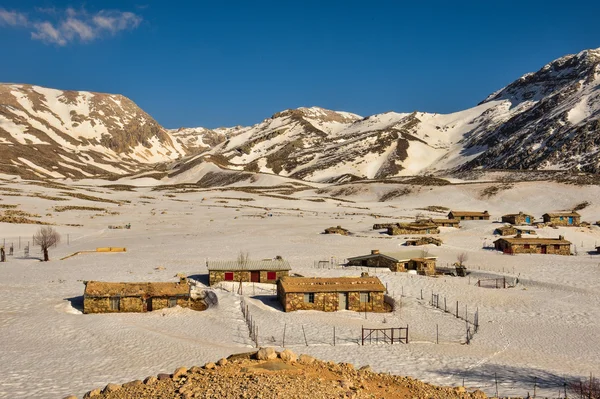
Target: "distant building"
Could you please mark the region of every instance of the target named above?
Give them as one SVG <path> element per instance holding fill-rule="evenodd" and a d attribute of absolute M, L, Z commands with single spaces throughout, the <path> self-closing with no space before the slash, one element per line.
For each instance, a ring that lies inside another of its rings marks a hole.
<path fill-rule="evenodd" d="M 440 231 L 437 225 L 431 222 L 427 222 L 419 221 L 421 222 L 407 223 L 398 223 L 392 226 L 387 228 L 389 235 L 416 234 L 438 234 Z"/>
<path fill-rule="evenodd" d="M 531 225 L 533 224 L 534 218 L 532 215 L 526 214 L 522 212 L 517 213 L 519 214 L 511 214 L 503 215 L 501 218 L 503 223 L 509 223 L 513 225 Z"/>
<path fill-rule="evenodd" d="M 562 235 L 557 238 L 541 238 L 517 236 L 512 238 L 501 238 L 493 242 L 497 251 L 501 251 L 507 254 L 546 254 L 567 255 L 571 255 L 570 247 L 572 242 L 566 241 Z"/>
<path fill-rule="evenodd" d="M 275 284 L 278 279 L 289 274 L 291 268 L 288 261 L 281 259 L 268 259 L 264 260 L 252 260 L 242 263 L 236 260 L 228 261 L 208 261 L 207 266 L 209 273 L 209 285 L 213 285 L 223 281 L 270 283 Z"/>
<path fill-rule="evenodd" d="M 348 230 L 341 227 L 342 226 L 339 226 L 335 227 L 330 227 L 326 229 L 325 230 L 323 234 L 334 234 L 345 235 L 349 235 L 349 231 Z"/>
<path fill-rule="evenodd" d="M 470 211 L 450 211 L 448 215 L 448 219 L 467 220 L 489 220 L 490 216 L 487 210 L 482 212 Z"/>
<path fill-rule="evenodd" d="M 411 239 L 407 239 L 404 244 L 406 246 L 419 246 L 431 244 L 438 246 L 442 245 L 442 240 L 438 238 L 426 236 L 423 237 Z"/>
<path fill-rule="evenodd" d="M 495 229 L 494 234 L 503 236 L 518 235 L 516 234 L 525 235 L 535 235 L 536 231 L 530 228 L 526 228 L 515 226 L 509 225 L 505 225 Z"/>
<path fill-rule="evenodd" d="M 416 250 L 411 250 L 395 253 L 380 253 L 379 250 L 372 250 L 371 254 L 348 258 L 347 266 L 383 267 L 388 268 L 392 271 L 397 272 L 406 272 L 413 270 L 422 275 L 435 275 L 436 271 L 436 263 L 437 257 L 433 256 L 427 256 L 424 251 Z"/>
<path fill-rule="evenodd" d="M 380 312 L 388 311 L 388 307 L 384 301 L 385 287 L 378 278 L 367 275 L 360 277 L 283 277 L 277 283 L 277 291 L 278 299 L 285 312 L 300 310 L 308 310 L 333 311 L 342 310 Z"/>
<path fill-rule="evenodd" d="M 84 301 L 84 313 L 147 312 L 160 309 L 178 306 L 199 310 L 204 310 L 208 307 L 203 300 L 192 298 L 190 286 L 186 278 L 182 277 L 178 283 L 166 282 L 141 282 L 137 283 L 89 281 L 85 282 Z"/>
<path fill-rule="evenodd" d="M 555 226 L 579 226 L 581 223 L 581 216 L 576 212 L 559 212 L 557 213 L 547 213 L 543 215 L 543 219 L 545 224 L 551 224 Z"/>
<path fill-rule="evenodd" d="M 460 220 L 456 219 L 431 219 L 431 222 L 435 224 L 440 227 L 450 227 L 459 228 L 460 226 Z"/>

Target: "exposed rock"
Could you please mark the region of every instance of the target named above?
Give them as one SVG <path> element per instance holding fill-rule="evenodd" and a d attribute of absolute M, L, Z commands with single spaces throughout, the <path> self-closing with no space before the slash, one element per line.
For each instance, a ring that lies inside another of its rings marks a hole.
<path fill-rule="evenodd" d="M 262 349 L 261 347 L 257 353 L 257 359 L 260 360 L 270 360 L 275 359 L 277 358 L 277 354 L 274 348 L 272 347 L 263 347 Z"/>
<path fill-rule="evenodd" d="M 204 368 L 210 370 L 215 369 L 216 367 L 215 363 L 209 362 L 204 365 Z"/>
<path fill-rule="evenodd" d="M 279 352 L 279 356 L 283 361 L 290 362 L 295 362 L 297 359 L 297 354 L 292 351 L 288 349 L 285 349 L 285 350 L 280 353 Z"/>
<path fill-rule="evenodd" d="M 304 364 L 312 364 L 316 359 L 310 356 L 305 354 L 301 354 L 299 357 L 299 362 L 303 363 Z"/>
<path fill-rule="evenodd" d="M 102 392 L 103 393 L 109 393 L 117 391 L 121 389 L 122 387 L 121 385 L 112 383 L 108 383 Z"/>
<path fill-rule="evenodd" d="M 123 384 L 124 389 L 125 388 L 130 387 L 134 387 L 139 386 L 145 384 L 140 380 L 135 380 Z"/>
<path fill-rule="evenodd" d="M 218 367 L 219 366 L 223 366 L 227 364 L 228 363 L 227 359 L 223 358 L 221 359 L 217 362 Z"/>
<path fill-rule="evenodd" d="M 186 367 L 178 367 L 174 372 L 172 378 L 174 379 L 178 379 L 187 374 L 188 370 Z"/>
<path fill-rule="evenodd" d="M 158 382 L 158 381 L 157 377 L 153 376 L 149 376 L 144 380 L 144 384 L 147 385 L 153 385 Z"/>
<path fill-rule="evenodd" d="M 171 374 L 161 373 L 157 375 L 157 379 L 160 381 L 171 379 Z"/>

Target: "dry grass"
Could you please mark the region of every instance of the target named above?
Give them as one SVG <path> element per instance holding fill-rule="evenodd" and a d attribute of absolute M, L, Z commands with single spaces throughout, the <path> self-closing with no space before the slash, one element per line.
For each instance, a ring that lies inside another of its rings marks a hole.
<path fill-rule="evenodd" d="M 103 202 L 108 203 L 119 204 L 122 202 L 127 202 L 125 201 L 117 201 L 88 195 L 80 193 L 76 193 L 62 192 L 62 195 L 80 199 L 97 202 Z"/>
<path fill-rule="evenodd" d="M 13 209 L 17 207 L 19 205 L 13 204 L 0 204 L 0 209 Z"/>
<path fill-rule="evenodd" d="M 86 211 L 99 211 L 108 212 L 107 209 L 103 208 L 96 207 L 78 206 L 56 206 L 55 208 L 54 206 L 54 211 L 58 212 L 62 212 L 71 210 Z"/>

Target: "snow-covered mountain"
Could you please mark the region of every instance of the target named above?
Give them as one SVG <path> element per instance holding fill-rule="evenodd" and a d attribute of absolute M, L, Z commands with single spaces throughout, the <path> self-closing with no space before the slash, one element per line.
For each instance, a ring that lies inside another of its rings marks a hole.
<path fill-rule="evenodd" d="M 61 178 L 66 177 L 80 178 L 101 175 L 122 175 L 142 170 L 155 163 L 176 159 L 186 154 L 184 147 L 172 138 L 167 131 L 129 99 L 123 96 L 77 91 L 63 91 L 29 85 L 13 84 L 0 84 L 0 173 L 19 175 L 32 178 L 49 177 Z"/>
<path fill-rule="evenodd" d="M 250 128 L 243 129 L 206 153 L 212 160 L 217 159 L 220 166 L 231 169 L 270 173 L 317 182 L 331 182 L 433 173 L 447 173 L 475 168 L 524 169 L 573 169 L 596 173 L 600 171 L 600 49 L 563 57 L 550 63 L 535 73 L 529 73 L 495 93 L 473 108 L 447 115 L 418 112 L 407 114 L 390 112 L 363 118 L 353 114 L 326 110 L 317 107 L 283 111 Z M 193 157 L 195 163 L 200 157 Z"/>
<path fill-rule="evenodd" d="M 0 172 L 19 174 L 24 170 L 40 176 L 77 177 L 110 173 L 122 174 L 144 170 L 149 164 L 179 160 L 162 167 L 170 176 L 195 175 L 193 169 L 206 162 L 224 169 L 257 173 L 267 173 L 315 182 L 334 182 L 436 173 L 443 174 L 479 168 L 508 169 L 570 169 L 600 173 L 600 48 L 558 58 L 535 73 L 529 73 L 488 97 L 476 107 L 450 114 L 388 112 L 367 117 L 315 107 L 284 110 L 253 126 L 214 129 L 198 128 L 164 129 L 128 99 L 119 96 L 82 92 L 66 92 L 25 85 L 0 85 Z"/>

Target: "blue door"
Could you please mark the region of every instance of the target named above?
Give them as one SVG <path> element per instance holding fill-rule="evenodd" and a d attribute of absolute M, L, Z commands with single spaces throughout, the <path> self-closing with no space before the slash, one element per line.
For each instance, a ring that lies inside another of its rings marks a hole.
<path fill-rule="evenodd" d="M 530 216 L 526 216 L 525 220 L 527 224 L 530 224 L 531 223 L 531 219 Z"/>
<path fill-rule="evenodd" d="M 571 225 L 573 224 L 573 217 L 568 217 L 568 224 Z"/>

